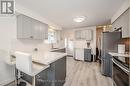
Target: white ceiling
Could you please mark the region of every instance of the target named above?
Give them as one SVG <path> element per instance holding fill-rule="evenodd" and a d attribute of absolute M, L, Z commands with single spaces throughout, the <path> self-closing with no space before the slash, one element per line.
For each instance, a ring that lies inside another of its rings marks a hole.
<path fill-rule="evenodd" d="M 49 20 L 63 27 L 64 28 L 74 28 L 88 26 L 97 25 L 101 25 L 110 23 L 110 20 L 113 15 L 125 1 L 126 0 L 16 0 L 16 5 L 17 3 L 26 7 L 33 10 L 34 11 L 38 13 Z M 86 16 L 86 21 L 79 23 L 73 22 L 73 18 L 77 17 L 75 16 Z"/>

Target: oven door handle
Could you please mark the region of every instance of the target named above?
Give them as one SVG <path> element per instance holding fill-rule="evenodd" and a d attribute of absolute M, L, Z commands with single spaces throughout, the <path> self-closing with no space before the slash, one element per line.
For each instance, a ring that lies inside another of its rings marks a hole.
<path fill-rule="evenodd" d="M 113 63 L 114 63 L 124 71 L 128 74 L 130 75 L 130 70 L 123 67 L 113 59 L 112 58 Z"/>

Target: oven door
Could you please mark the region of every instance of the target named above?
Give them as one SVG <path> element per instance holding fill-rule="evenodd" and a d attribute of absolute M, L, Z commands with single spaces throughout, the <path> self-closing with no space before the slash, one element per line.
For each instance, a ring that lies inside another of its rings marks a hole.
<path fill-rule="evenodd" d="M 113 62 L 113 76 L 114 86 L 129 86 L 129 74 L 130 72 L 128 68 L 124 66 L 122 65 L 124 64 L 122 64 L 117 60 L 113 58 L 112 60 Z"/>

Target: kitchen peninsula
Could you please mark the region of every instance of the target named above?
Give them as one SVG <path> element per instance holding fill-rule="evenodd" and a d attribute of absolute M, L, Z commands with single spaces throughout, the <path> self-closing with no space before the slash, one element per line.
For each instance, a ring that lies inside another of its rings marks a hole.
<path fill-rule="evenodd" d="M 36 86 L 44 86 L 42 85 L 51 86 L 63 86 L 64 82 L 65 84 L 66 72 L 66 55 L 67 55 L 66 53 L 54 52 L 43 52 L 45 53 L 39 52 L 33 52 L 35 53 L 31 53 L 32 57 L 32 62 L 36 64 L 37 64 L 37 68 L 39 64 L 40 67 L 41 65 L 44 66 L 44 69 L 42 70 L 41 71 L 37 76 L 36 74 Z M 24 73 L 23 72 L 23 76 L 21 78 L 26 81 L 30 83 L 31 85 L 32 83 L 32 77 Z M 15 59 L 16 58 L 12 58 L 11 62 L 8 61 L 8 64 L 13 65 L 15 65 Z M 14 56 L 15 57 L 15 54 L 13 54 Z"/>

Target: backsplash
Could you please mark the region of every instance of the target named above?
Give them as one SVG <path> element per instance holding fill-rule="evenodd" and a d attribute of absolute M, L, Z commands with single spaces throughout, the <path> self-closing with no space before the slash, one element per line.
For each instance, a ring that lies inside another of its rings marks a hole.
<path fill-rule="evenodd" d="M 14 39 L 13 41 L 12 39 L 11 46 L 11 51 L 20 51 L 27 52 L 31 52 L 36 48 L 40 51 L 50 51 L 51 47 L 51 45 L 49 44 L 44 43 L 44 41 L 40 40 L 35 40 L 21 39 Z"/>
<path fill-rule="evenodd" d="M 130 38 L 122 38 L 119 42 L 119 44 L 125 44 L 125 50 L 126 52 L 130 52 Z"/>

